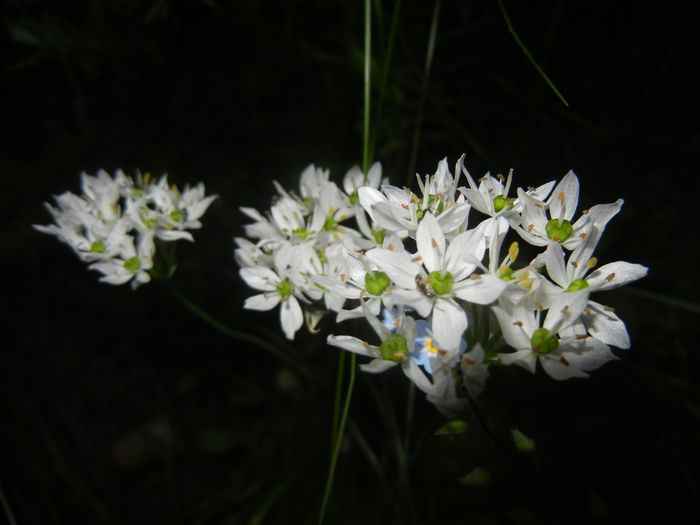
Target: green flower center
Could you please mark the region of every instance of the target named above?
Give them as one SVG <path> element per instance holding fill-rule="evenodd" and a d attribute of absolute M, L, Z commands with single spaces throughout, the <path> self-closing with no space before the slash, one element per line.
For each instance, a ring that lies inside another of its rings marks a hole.
<path fill-rule="evenodd" d="M 535 330 L 531 339 L 531 347 L 533 352 L 540 355 L 546 355 L 556 350 L 559 345 L 559 340 L 555 334 L 551 334 L 549 330 L 545 328 L 540 328 Z"/>
<path fill-rule="evenodd" d="M 502 267 L 499 271 L 499 277 L 504 281 L 510 281 L 514 279 L 514 270 L 507 266 L 506 267 Z"/>
<path fill-rule="evenodd" d="M 551 219 L 546 225 L 546 231 L 549 238 L 558 242 L 563 242 L 570 237 L 573 232 L 573 227 L 570 221 L 563 219 Z"/>
<path fill-rule="evenodd" d="M 496 213 L 500 212 L 506 205 L 508 202 L 508 198 L 504 195 L 500 194 L 502 195 L 495 196 L 493 200 L 494 205 L 494 209 Z"/>
<path fill-rule="evenodd" d="M 390 280 L 386 273 L 379 271 L 372 271 L 365 274 L 365 289 L 371 294 L 377 296 L 381 294 L 390 284 Z"/>
<path fill-rule="evenodd" d="M 172 220 L 176 222 L 182 222 L 184 216 L 182 211 L 178 209 L 176 209 L 171 212 L 170 213 L 169 215 Z"/>
<path fill-rule="evenodd" d="M 379 231 L 374 231 L 372 232 L 374 237 L 375 242 L 378 244 L 382 244 L 385 237 L 385 230 L 377 230 Z"/>
<path fill-rule="evenodd" d="M 333 231 L 337 229 L 338 224 L 338 220 L 332 217 L 328 217 L 325 221 L 324 224 L 323 229 L 327 231 Z"/>
<path fill-rule="evenodd" d="M 579 291 L 585 289 L 589 287 L 589 285 L 585 279 L 578 279 L 571 283 L 567 289 L 568 292 L 574 292 Z"/>
<path fill-rule="evenodd" d="M 282 281 L 276 286 L 276 290 L 282 297 L 286 297 L 291 294 L 293 289 L 292 285 L 289 281 L 289 280 L 286 279 Z"/>
<path fill-rule="evenodd" d="M 405 358 L 408 354 L 407 346 L 407 342 L 404 336 L 396 333 L 391 333 L 386 340 L 384 340 L 380 346 L 380 354 L 383 359 L 391 361 L 398 362 Z"/>
<path fill-rule="evenodd" d="M 358 192 L 356 191 L 349 196 L 349 200 L 350 204 L 354 206 L 358 201 L 359 199 Z"/>
<path fill-rule="evenodd" d="M 90 251 L 97 253 L 104 253 L 106 249 L 106 246 L 104 242 L 100 240 L 96 240 L 98 241 L 95 241 L 91 244 Z"/>
<path fill-rule="evenodd" d="M 299 228 L 292 231 L 292 234 L 298 237 L 303 240 L 307 238 L 308 234 L 308 231 L 304 228 Z"/>
<path fill-rule="evenodd" d="M 138 257 L 134 256 L 124 261 L 123 266 L 125 269 L 131 272 L 135 272 L 139 270 L 141 267 L 140 260 Z"/>
<path fill-rule="evenodd" d="M 155 226 L 157 221 L 156 220 L 151 218 L 152 219 L 147 219 L 144 224 L 145 224 L 146 228 L 150 229 L 154 226 Z"/>
<path fill-rule="evenodd" d="M 432 272 L 428 275 L 428 279 L 434 291 L 438 294 L 444 294 L 449 293 L 452 289 L 454 280 L 454 276 L 448 271 L 441 270 Z"/>

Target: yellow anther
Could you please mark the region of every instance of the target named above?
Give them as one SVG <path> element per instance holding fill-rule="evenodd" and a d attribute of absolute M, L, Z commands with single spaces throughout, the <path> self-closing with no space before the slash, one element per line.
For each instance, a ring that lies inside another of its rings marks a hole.
<path fill-rule="evenodd" d="M 508 251 L 508 255 L 510 260 L 510 263 L 513 263 L 517 258 L 519 254 L 519 246 L 517 241 L 515 241 L 510 244 Z"/>
<path fill-rule="evenodd" d="M 591 269 L 595 267 L 597 265 L 598 261 L 596 257 L 591 257 L 586 264 L 586 268 L 590 270 Z"/>

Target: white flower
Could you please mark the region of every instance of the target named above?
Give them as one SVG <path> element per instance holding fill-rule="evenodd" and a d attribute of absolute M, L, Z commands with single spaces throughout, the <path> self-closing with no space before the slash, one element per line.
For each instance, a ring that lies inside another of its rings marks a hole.
<path fill-rule="evenodd" d="M 153 256 L 155 252 L 153 233 L 149 232 L 144 235 L 135 244 L 133 236 L 123 233 L 120 238 L 115 241 L 120 252 L 109 259 L 91 264 L 88 268 L 96 270 L 103 274 L 100 281 L 115 285 L 119 285 L 131 281 L 134 289 L 143 283 L 149 282 L 151 278 L 147 272 L 153 267 Z"/>

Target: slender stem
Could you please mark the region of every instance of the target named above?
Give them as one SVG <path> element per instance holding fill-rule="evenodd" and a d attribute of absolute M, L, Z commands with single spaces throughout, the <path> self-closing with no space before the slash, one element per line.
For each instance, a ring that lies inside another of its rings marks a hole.
<path fill-rule="evenodd" d="M 514 29 L 509 16 L 503 4 L 503 0 L 496 0 L 509 32 L 512 36 L 518 46 L 523 52 L 531 64 L 565 106 L 569 107 L 569 104 L 534 58 L 517 34 Z"/>
<path fill-rule="evenodd" d="M 229 337 L 252 344 L 266 351 L 295 369 L 307 378 L 316 379 L 309 369 L 304 365 L 295 360 L 292 356 L 294 354 L 283 351 L 273 344 L 261 338 L 251 334 L 232 329 L 220 322 L 200 307 L 188 299 L 177 290 L 173 290 L 174 294 L 189 311 L 201 319 L 221 333 Z"/>
<path fill-rule="evenodd" d="M 332 427 L 331 438 L 331 449 L 334 445 L 337 438 L 341 412 L 340 409 L 341 405 L 343 381 L 344 379 L 346 351 L 340 351 L 339 354 L 338 364 L 336 378 L 336 386 L 335 390 Z"/>
<path fill-rule="evenodd" d="M 700 313 L 700 305 L 689 301 L 672 297 L 642 289 L 633 287 L 625 287 L 620 289 L 621 292 L 645 298 L 667 304 L 669 306 L 690 311 L 697 313 Z"/>
<path fill-rule="evenodd" d="M 414 175 L 418 145 L 420 141 L 420 135 L 427 92 L 430 73 L 433 61 L 439 16 L 441 8 L 441 0 L 436 0 L 434 6 L 424 68 L 417 116 L 412 141 L 411 152 L 406 184 L 408 187 L 412 182 Z"/>
<path fill-rule="evenodd" d="M 367 175 L 370 165 L 370 110 L 371 66 L 371 0 L 365 0 L 365 24 L 364 28 L 365 32 L 364 44 L 365 48 L 364 59 L 364 119 L 363 142 L 363 172 Z"/>
<path fill-rule="evenodd" d="M 343 407 L 342 415 L 339 424 L 337 434 L 331 456 L 331 461 L 325 487 L 324 494 L 318 521 L 319 525 L 323 523 L 327 507 L 331 496 L 337 462 L 338 457 L 346 423 L 354 387 L 356 371 L 356 354 L 352 353 L 350 363 L 350 375 L 347 387 L 345 401 Z"/>
<path fill-rule="evenodd" d="M 0 486 L 0 504 L 2 507 L 9 524 L 12 525 L 18 525 L 15 519 L 9 503 L 6 498 L 2 486 Z"/>

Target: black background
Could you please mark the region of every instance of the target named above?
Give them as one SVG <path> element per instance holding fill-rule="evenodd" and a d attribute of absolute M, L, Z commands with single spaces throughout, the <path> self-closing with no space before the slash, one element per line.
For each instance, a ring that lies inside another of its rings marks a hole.
<path fill-rule="evenodd" d="M 362 156 L 362 2 L 177 0 L 52 2 L 2 0 L 0 49 L 1 313 L 4 324 L 0 346 L 0 482 L 4 503 L 21 523 L 315 523 L 326 477 L 337 352 L 324 345 L 326 332 L 344 333 L 326 318 L 320 335 L 299 332 L 292 349 L 283 341 L 277 314 L 245 312 L 241 303 L 251 293 L 239 278 L 233 258 L 233 237 L 243 233 L 239 206 L 269 207 L 274 179 L 291 189 L 308 163 L 328 167 L 337 181 Z M 342 447 L 329 523 L 615 523 L 652 514 L 683 522 L 698 508 L 700 386 L 698 382 L 697 326 L 698 304 L 696 186 L 700 132 L 698 128 L 698 7 L 678 2 L 509 2 L 505 4 L 519 36 L 569 102 L 567 109 L 539 76 L 510 35 L 496 2 L 465 1 L 442 4 L 415 165 L 417 173 L 432 173 L 441 157 L 453 163 L 464 151 L 471 174 L 514 172 L 518 186 L 537 185 L 575 170 L 582 182 L 581 207 L 625 198 L 623 212 L 611 222 L 598 254 L 601 263 L 621 259 L 649 266 L 649 276 L 631 287 L 599 297 L 626 321 L 634 346 L 585 380 L 563 382 L 509 368 L 496 370 L 479 405 L 493 436 L 474 418 L 465 435 L 449 438 L 432 436 L 444 421 L 418 394 L 408 433 L 403 432 L 409 397 L 401 372 L 358 378 L 348 438 Z M 100 169 L 166 173 L 178 184 L 205 182 L 208 193 L 218 194 L 192 244 L 179 244 L 179 268 L 170 283 L 151 283 L 137 290 L 101 284 L 61 243 L 30 228 L 51 220 L 41 203 L 66 190 L 79 192 L 79 174 Z M 399 13 L 394 50 L 380 116 L 373 121 L 375 156 L 394 185 L 407 184 L 433 3 L 403 0 Z M 177 290 L 231 328 L 265 338 L 284 351 L 294 352 L 314 374 L 306 378 L 259 348 L 217 332 L 182 306 Z M 373 74 L 381 77 L 395 2 L 373 2 Z M 513 426 L 537 440 L 535 456 L 518 456 L 508 436 Z M 492 472 L 490 485 L 467 487 L 457 480 L 478 465 Z M 377 81 L 372 92 L 375 118 L 380 92 Z M 395 445 L 409 434 L 409 454 Z"/>

